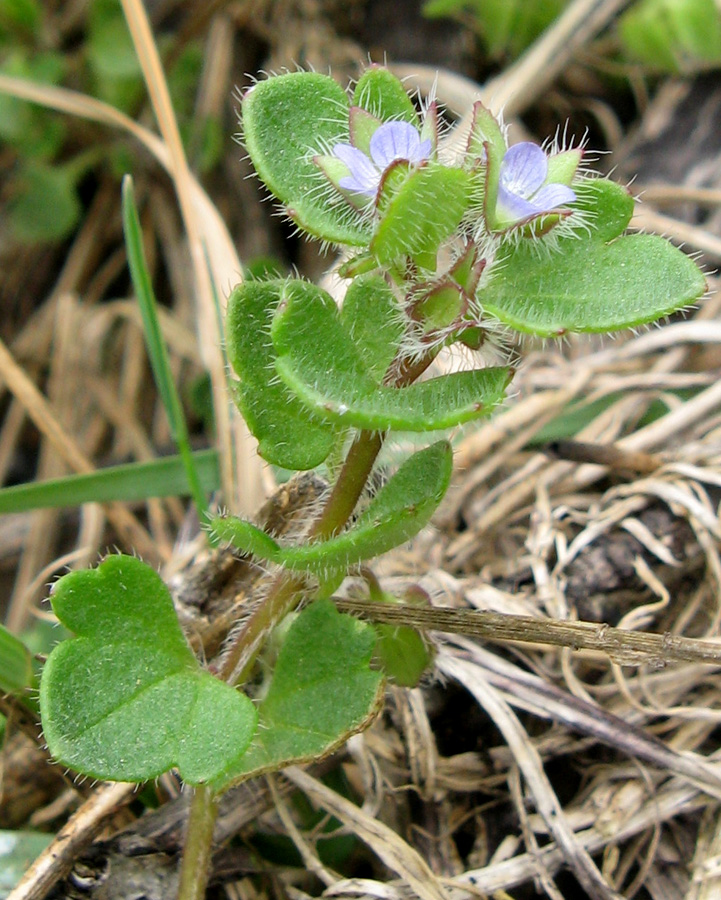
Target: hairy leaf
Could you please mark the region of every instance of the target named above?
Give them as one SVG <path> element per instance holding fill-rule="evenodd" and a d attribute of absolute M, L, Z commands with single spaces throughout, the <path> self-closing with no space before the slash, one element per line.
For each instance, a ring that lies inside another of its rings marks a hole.
<path fill-rule="evenodd" d="M 367 227 L 340 195 L 336 197 L 313 160 L 314 155 L 330 151 L 335 144 L 349 141 L 348 119 L 349 105 L 347 95 L 330 76 L 308 72 L 297 72 L 270 78 L 257 84 L 244 96 L 242 106 L 242 125 L 244 142 L 258 175 L 271 192 L 285 205 L 288 215 L 309 233 L 326 241 L 359 245 L 367 244 L 370 235 Z"/>
<path fill-rule="evenodd" d="M 487 286 L 478 295 L 484 310 L 519 331 L 550 337 L 570 332 L 607 332 L 640 325 L 670 314 L 698 300 L 706 290 L 705 279 L 694 262 L 663 238 L 645 234 L 615 237 L 628 221 L 630 198 L 622 199 L 623 190 L 604 181 L 597 181 L 586 188 L 577 206 L 585 205 L 590 217 L 590 233 L 559 238 L 557 249 L 542 252 L 531 239 L 498 254 L 497 266 Z"/>
<path fill-rule="evenodd" d="M 410 539 L 426 525 L 447 490 L 452 470 L 452 451 L 448 442 L 442 441 L 416 453 L 403 463 L 395 474 L 382 488 L 348 531 L 326 541 L 299 546 L 283 546 L 257 527 L 234 517 L 216 517 L 210 521 L 212 529 L 221 540 L 227 540 L 240 549 L 291 569 L 319 574 L 346 569 L 350 565 L 381 554 Z"/>
<path fill-rule="evenodd" d="M 229 297 L 226 324 L 227 353 L 230 363 L 241 378 L 236 395 L 238 405 L 251 431 L 258 441 L 260 455 L 271 463 L 290 469 L 307 470 L 315 467 L 325 460 L 334 446 L 335 432 L 330 424 L 313 417 L 279 379 L 275 370 L 275 352 L 269 333 L 273 314 L 292 283 L 281 280 L 247 282 L 237 287 Z"/>
<path fill-rule="evenodd" d="M 427 253 L 436 253 L 442 241 L 449 237 L 457 227 L 468 207 L 471 197 L 471 182 L 467 173 L 460 169 L 445 168 L 432 162 L 411 172 L 389 200 L 383 211 L 383 216 L 371 243 L 371 248 L 381 264 L 389 265 L 406 256 L 412 257 Z"/>
<path fill-rule="evenodd" d="M 65 576 L 56 583 L 51 602 L 58 619 L 77 636 L 60 644 L 52 651 L 43 671 L 40 694 L 43 729 L 50 752 L 57 761 L 91 777 L 117 781 L 146 781 L 176 766 L 185 781 L 193 785 L 209 781 L 245 752 L 255 729 L 258 714 L 248 697 L 201 669 L 181 631 L 168 590 L 155 571 L 134 557 L 112 556 L 94 570 L 82 570 Z"/>
<path fill-rule="evenodd" d="M 355 278 L 347 290 L 340 315 L 341 325 L 351 338 L 369 373 L 375 379 L 380 381 L 395 357 L 404 329 L 402 313 L 390 287 L 381 275 L 369 274 Z"/>
<path fill-rule="evenodd" d="M 380 430 L 391 428 L 410 431 L 424 431 L 447 428 L 488 414 L 503 398 L 509 375 L 506 368 L 494 368 L 456 373 L 400 388 L 380 386 L 370 373 L 360 350 L 344 327 L 332 298 L 313 285 L 293 281 L 288 285 L 283 304 L 273 320 L 271 335 L 277 353 L 276 368 L 285 383 L 315 415 L 338 424 Z"/>
<path fill-rule="evenodd" d="M 254 774 L 320 758 L 335 749 L 351 735 L 367 726 L 379 709 L 382 697 L 382 676 L 369 668 L 376 636 L 372 627 L 338 611 L 330 601 L 320 600 L 303 610 L 293 623 L 282 645 L 267 692 L 259 705 L 259 728 L 247 753 L 223 773 L 216 783 L 217 788 L 223 789 Z"/>

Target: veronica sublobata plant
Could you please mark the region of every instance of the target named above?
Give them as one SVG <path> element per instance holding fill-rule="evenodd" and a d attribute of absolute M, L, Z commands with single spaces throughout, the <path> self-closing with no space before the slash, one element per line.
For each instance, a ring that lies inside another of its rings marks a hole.
<path fill-rule="evenodd" d="M 324 467 L 332 484 L 300 540 L 281 539 L 231 515 L 212 518 L 214 536 L 259 560 L 269 570 L 256 601 L 209 672 L 193 655 L 176 618 L 169 592 L 157 575 L 136 558 L 111 556 L 96 570 L 68 574 L 54 587 L 54 613 L 76 636 L 55 648 L 45 668 L 40 692 L 43 724 L 50 751 L 60 763 L 97 779 L 146 781 L 173 767 L 195 791 L 180 889 L 182 900 L 203 895 L 198 873 L 208 856 L 216 800 L 226 789 L 254 775 L 321 757 L 369 723 L 381 705 L 385 672 L 406 686 L 415 683 L 431 658 L 424 642 L 412 629 L 375 628 L 337 612 L 331 597 L 348 573 L 361 574 L 369 599 L 394 603 L 367 567 L 373 558 L 414 537 L 430 520 L 451 481 L 452 448 L 444 437 L 411 454 L 368 499 L 367 491 L 382 445 L 397 431 L 430 434 L 487 416 L 503 402 L 512 372 L 507 366 L 483 366 L 419 380 L 442 349 L 459 343 L 476 350 L 498 325 L 527 334 L 556 338 L 569 332 L 609 332 L 654 321 L 699 299 L 705 282 L 695 264 L 661 237 L 625 233 L 634 204 L 625 188 L 583 171 L 581 149 L 547 151 L 527 141 L 508 147 L 505 131 L 488 109 L 477 103 L 468 139 L 460 158 L 445 159 L 434 102 L 420 114 L 399 81 L 384 68 L 371 67 L 348 94 L 326 75 L 302 72 L 271 77 L 250 89 L 242 102 L 243 140 L 258 176 L 300 231 L 341 252 L 346 291 L 341 307 L 321 288 L 299 278 L 247 281 L 231 292 L 226 321 L 227 352 L 236 377 L 235 397 L 266 461 L 293 471 Z"/>

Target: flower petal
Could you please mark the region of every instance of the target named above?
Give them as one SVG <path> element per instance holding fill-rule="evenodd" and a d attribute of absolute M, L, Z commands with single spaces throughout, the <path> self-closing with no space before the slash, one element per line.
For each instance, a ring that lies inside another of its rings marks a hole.
<path fill-rule="evenodd" d="M 545 152 L 537 145 L 530 142 L 521 142 L 510 147 L 506 152 L 501 163 L 499 188 L 522 199 L 530 199 L 534 193 L 541 187 L 546 177 L 548 164 Z"/>
<path fill-rule="evenodd" d="M 496 209 L 496 215 L 499 225 L 504 227 L 516 222 L 538 215 L 539 211 L 533 202 L 530 202 L 517 194 L 507 190 L 502 184 L 499 184 Z"/>
<path fill-rule="evenodd" d="M 363 152 L 349 144 L 340 143 L 335 145 L 332 152 L 334 156 L 342 161 L 349 169 L 350 175 L 340 179 L 338 183 L 341 188 L 373 196 L 377 191 L 381 174 L 373 163 Z"/>
<path fill-rule="evenodd" d="M 532 198 L 530 202 L 540 211 L 544 212 L 554 210 L 573 202 L 577 199 L 574 191 L 566 185 L 554 183 L 543 186 Z"/>
<path fill-rule="evenodd" d="M 392 121 L 385 123 L 376 130 L 370 141 L 370 152 L 373 162 L 382 170 L 398 159 L 406 160 L 412 163 L 418 163 L 428 158 L 431 151 L 431 140 L 421 142 L 418 130 L 409 123 L 401 121 Z"/>

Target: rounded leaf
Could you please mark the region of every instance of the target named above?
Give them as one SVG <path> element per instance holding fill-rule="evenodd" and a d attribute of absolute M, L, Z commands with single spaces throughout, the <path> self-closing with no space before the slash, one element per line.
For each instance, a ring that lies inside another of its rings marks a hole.
<path fill-rule="evenodd" d="M 116 781 L 147 781 L 176 766 L 186 782 L 196 784 L 209 781 L 244 753 L 256 728 L 257 711 L 248 697 L 201 669 L 181 631 L 168 590 L 155 571 L 134 557 L 112 556 L 96 569 L 71 573 L 58 581 L 51 599 L 56 616 L 77 636 L 58 645 L 51 653 L 41 676 L 40 705 L 44 735 L 54 759 L 90 777 Z"/>

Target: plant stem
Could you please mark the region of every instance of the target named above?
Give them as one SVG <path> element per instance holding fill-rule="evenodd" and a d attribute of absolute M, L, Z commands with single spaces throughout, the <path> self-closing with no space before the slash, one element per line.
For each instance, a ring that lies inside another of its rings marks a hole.
<path fill-rule="evenodd" d="M 298 604 L 300 595 L 306 585 L 304 577 L 283 572 L 276 577 L 266 597 L 244 624 L 227 653 L 219 674 L 222 679 L 232 684 L 243 683 L 249 676 L 257 655 L 273 628 Z M 309 540 L 325 540 L 340 532 L 349 520 L 365 487 L 383 443 L 383 436 L 381 432 L 362 430 L 352 444 L 323 511 L 310 529 Z M 388 380 L 398 388 L 411 383 L 427 369 L 437 354 L 437 350 L 433 350 L 420 360 L 411 364 L 403 359 L 390 367 Z"/>
<path fill-rule="evenodd" d="M 309 535 L 311 539 L 328 539 L 339 532 L 351 516 L 367 482 L 383 442 L 383 437 L 379 432 L 361 431 L 349 450 L 348 454 L 323 511 L 312 527 Z"/>
<path fill-rule="evenodd" d="M 265 600 L 257 607 L 237 636 L 225 657 L 219 676 L 231 684 L 242 683 L 249 675 L 255 659 L 271 630 L 297 605 L 299 596 L 305 586 L 304 578 L 283 571 L 276 577 Z M 323 511 L 311 529 L 309 537 L 323 540 L 330 537 L 343 527 L 352 513 L 367 481 L 382 444 L 382 436 L 376 432 L 362 431 L 350 449 L 335 485 Z"/>
<path fill-rule="evenodd" d="M 178 893 L 178 900 L 204 900 L 210 871 L 212 840 L 214 827 L 218 811 L 217 797 L 209 786 L 202 785 L 195 788 L 186 829 L 186 839 L 183 854 Z"/>

